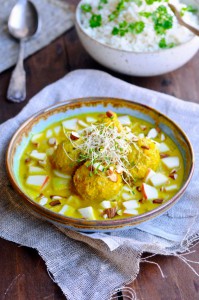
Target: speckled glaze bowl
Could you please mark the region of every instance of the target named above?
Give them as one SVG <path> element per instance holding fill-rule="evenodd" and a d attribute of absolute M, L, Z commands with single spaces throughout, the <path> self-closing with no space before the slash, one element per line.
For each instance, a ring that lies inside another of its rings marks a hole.
<path fill-rule="evenodd" d="M 81 10 L 82 0 L 77 7 L 76 12 L 76 19 L 75 23 L 77 32 L 81 42 L 84 47 L 89 54 L 98 62 L 106 67 L 118 72 L 129 75 L 138 76 L 154 76 L 164 74 L 172 71 L 177 69 L 182 66 L 190 60 L 197 52 L 199 48 L 199 37 L 195 36 L 187 42 L 172 48 L 168 49 L 162 49 L 158 51 L 150 52 L 136 52 L 123 50 L 114 48 L 108 45 L 104 44 L 89 36 L 85 31 L 81 23 Z M 187 4 L 193 4 L 191 0 L 185 0 Z M 194 6 L 199 6 L 198 3 L 194 1 Z"/>
<path fill-rule="evenodd" d="M 117 230 L 122 229 L 129 228 L 156 217 L 164 212 L 177 202 L 187 188 L 193 172 L 194 161 L 192 148 L 188 138 L 182 130 L 170 119 L 154 109 L 135 102 L 120 99 L 108 98 L 83 98 L 81 99 L 76 99 L 61 103 L 46 109 L 34 115 L 25 122 L 21 126 L 14 135 L 11 140 L 8 149 L 6 159 L 7 169 L 10 180 L 15 190 L 22 196 L 21 201 L 31 209 L 38 217 L 74 230 L 88 232 Z M 179 148 L 183 157 L 185 168 L 185 172 L 181 189 L 175 195 L 172 199 L 159 206 L 155 209 L 143 214 L 122 219 L 116 220 L 103 220 L 101 221 L 70 218 L 51 211 L 38 204 L 28 197 L 22 188 L 19 176 L 19 166 L 22 153 L 29 142 L 32 134 L 38 133 L 50 125 L 63 119 L 83 113 L 96 112 L 101 113 L 111 109 L 117 113 L 127 114 L 147 121 L 160 127 L 162 131 L 169 135 Z"/>

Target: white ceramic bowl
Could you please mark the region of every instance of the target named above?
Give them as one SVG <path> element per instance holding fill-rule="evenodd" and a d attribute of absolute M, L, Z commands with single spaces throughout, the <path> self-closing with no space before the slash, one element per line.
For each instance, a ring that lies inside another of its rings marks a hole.
<path fill-rule="evenodd" d="M 76 29 L 81 42 L 88 53 L 97 61 L 101 64 L 111 69 L 128 75 L 141 76 L 152 76 L 164 74 L 174 70 L 182 66 L 190 60 L 197 52 L 199 48 L 199 37 L 193 37 L 192 39 L 185 43 L 169 49 L 163 49 L 158 51 L 152 52 L 137 52 L 129 51 L 118 49 L 112 47 L 101 43 L 96 40 L 88 35 L 84 30 L 81 24 L 81 8 L 82 0 L 77 7 L 76 12 Z"/>

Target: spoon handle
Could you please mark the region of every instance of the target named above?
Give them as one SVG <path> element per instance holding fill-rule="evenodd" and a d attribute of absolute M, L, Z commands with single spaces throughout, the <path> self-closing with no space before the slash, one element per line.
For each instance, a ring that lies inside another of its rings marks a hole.
<path fill-rule="evenodd" d="M 7 94 L 7 99 L 13 102 L 19 102 L 17 103 L 24 101 L 26 97 L 26 76 L 23 64 L 24 52 L 24 42 L 22 41 L 20 41 L 20 47 L 18 59 L 17 64 L 13 72 L 12 73 L 8 89 Z"/>

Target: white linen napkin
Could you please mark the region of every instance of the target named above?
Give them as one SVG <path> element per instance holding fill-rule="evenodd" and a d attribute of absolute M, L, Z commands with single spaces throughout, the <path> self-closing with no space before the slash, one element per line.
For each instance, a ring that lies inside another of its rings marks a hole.
<path fill-rule="evenodd" d="M 94 300 L 109 299 L 113 291 L 124 286 L 124 284 L 135 279 L 139 271 L 139 265 L 142 260 L 141 255 L 145 252 L 157 254 L 178 256 L 185 261 L 187 256 L 183 256 L 183 252 L 187 250 L 192 243 L 199 239 L 199 187 L 198 183 L 199 171 L 199 149 L 198 145 L 199 135 L 199 105 L 183 101 L 173 97 L 129 84 L 113 77 L 103 72 L 92 70 L 79 70 L 70 73 L 58 81 L 48 86 L 30 100 L 24 109 L 15 117 L 0 126 L 0 212 L 0 237 L 36 249 L 44 260 L 55 281 L 60 287 L 69 300 Z M 46 222 L 36 219 L 24 205 L 9 183 L 5 169 L 5 154 L 10 138 L 19 126 L 23 122 L 35 112 L 59 101 L 88 96 L 118 97 L 135 101 L 146 104 L 159 110 L 177 122 L 188 135 L 191 141 L 195 151 L 196 166 L 194 175 L 186 192 L 179 202 L 171 209 L 160 217 L 142 224 L 136 228 L 105 234 L 101 233 L 83 234 L 52 225 Z"/>
<path fill-rule="evenodd" d="M 36 7 L 40 17 L 40 29 L 36 35 L 29 40 L 25 41 L 25 58 L 47 45 L 52 41 L 74 25 L 74 16 L 73 7 L 65 2 L 58 0 L 32 0 Z M 7 24 L 8 18 L 13 6 L 16 4 L 16 0 L 11 0 L 7 1 L 3 0 L 0 0 L 0 73 L 15 64 L 17 60 L 19 49 L 19 43 L 9 35 Z"/>

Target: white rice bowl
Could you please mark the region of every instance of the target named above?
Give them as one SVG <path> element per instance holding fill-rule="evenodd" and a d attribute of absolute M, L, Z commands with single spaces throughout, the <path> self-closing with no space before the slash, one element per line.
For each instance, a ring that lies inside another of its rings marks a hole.
<path fill-rule="evenodd" d="M 102 8 L 98 10 L 99 0 L 85 0 L 80 3 L 82 4 L 90 4 L 92 7 L 92 12 L 87 12 L 81 11 L 80 21 L 82 27 L 86 34 L 101 43 L 117 49 L 128 51 L 141 52 L 153 52 L 161 50 L 159 44 L 161 39 L 165 39 L 166 43 L 169 45 L 173 44 L 175 46 L 185 43 L 195 36 L 187 29 L 179 24 L 175 16 L 169 7 L 167 2 L 162 0 L 156 1 L 152 4 L 148 5 L 145 0 L 142 0 L 142 4 L 139 6 L 134 2 L 130 1 L 125 3 L 125 8 L 121 11 L 116 19 L 112 21 L 109 20 L 109 16 L 116 8 L 120 0 L 107 0 L 107 4 L 101 4 Z M 153 13 L 160 5 L 164 5 L 167 9 L 168 13 L 173 16 L 173 23 L 172 28 L 165 30 L 164 34 L 157 34 L 154 28 L 154 23 L 151 17 L 145 17 L 138 14 L 141 12 L 146 12 Z M 135 34 L 127 32 L 124 36 L 117 35 L 113 35 L 112 31 L 114 27 L 118 27 L 123 21 L 127 21 L 128 23 L 132 23 L 140 21 L 144 22 L 145 26 L 143 31 L 139 34 Z M 199 19 L 196 13 L 185 11 L 183 17 L 184 21 L 197 28 L 199 28 Z M 102 16 L 102 23 L 100 27 L 91 28 L 89 23 L 92 13 Z M 179 0 L 170 0 L 169 2 L 175 6 L 179 11 L 187 5 L 179 2 Z"/>

